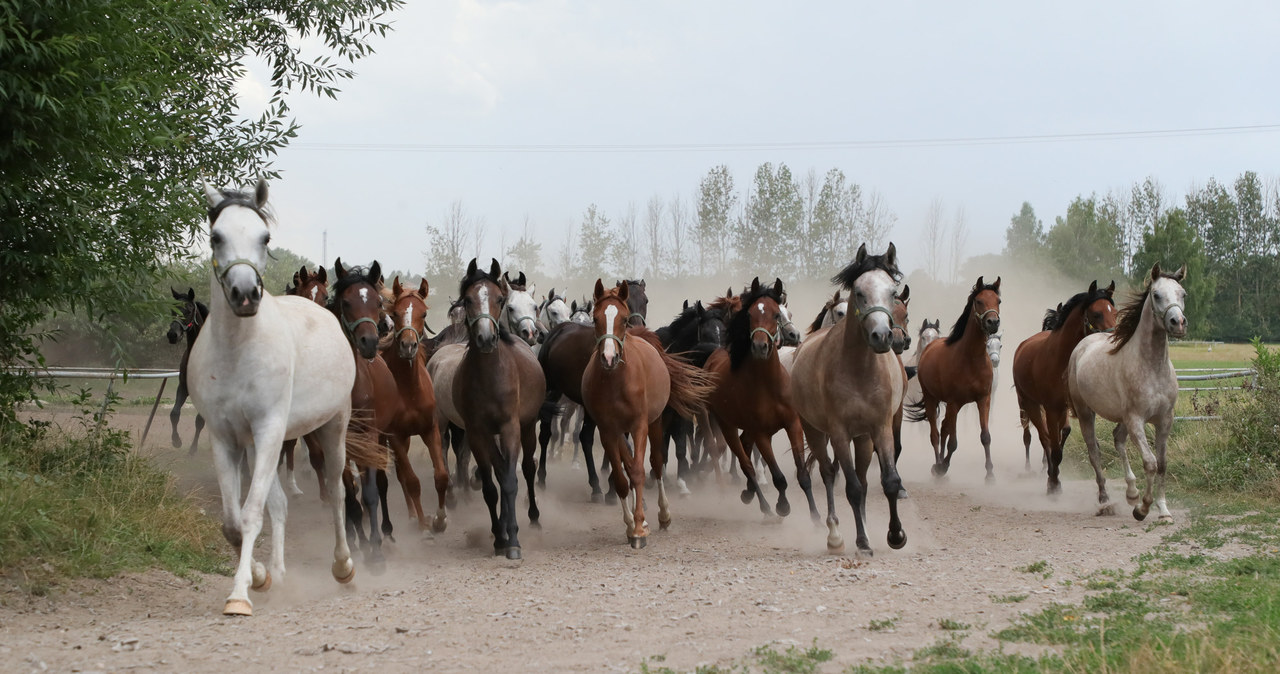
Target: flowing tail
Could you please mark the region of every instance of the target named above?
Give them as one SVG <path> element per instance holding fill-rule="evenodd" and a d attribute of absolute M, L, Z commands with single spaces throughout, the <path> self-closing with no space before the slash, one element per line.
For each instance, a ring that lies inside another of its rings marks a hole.
<path fill-rule="evenodd" d="M 904 419 L 913 422 L 919 422 L 927 420 L 926 405 L 923 398 L 918 401 L 904 404 Z"/>
<path fill-rule="evenodd" d="M 379 433 L 374 424 L 374 414 L 372 410 L 364 409 L 353 409 L 346 436 L 346 458 L 362 468 L 367 467 L 385 471 L 388 465 L 388 449 L 379 443 Z"/>
<path fill-rule="evenodd" d="M 691 419 L 705 407 L 707 399 L 715 389 L 714 379 L 708 372 L 680 360 L 665 351 L 655 333 L 644 328 L 632 328 L 627 334 L 646 340 L 657 350 L 665 365 L 670 377 L 671 387 L 668 405 L 679 415 Z"/>

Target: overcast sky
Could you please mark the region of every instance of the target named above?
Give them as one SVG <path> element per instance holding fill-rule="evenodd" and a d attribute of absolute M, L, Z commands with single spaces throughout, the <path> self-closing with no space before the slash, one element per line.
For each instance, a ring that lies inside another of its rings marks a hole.
<path fill-rule="evenodd" d="M 713 166 L 725 162 L 742 189 L 761 162 L 786 163 L 796 175 L 837 167 L 866 189 L 878 189 L 899 220 L 891 234 L 908 269 L 921 263 L 919 233 L 931 200 L 941 198 L 948 220 L 962 207 L 970 232 L 967 255 L 999 251 L 1011 215 L 1028 200 L 1048 226 L 1075 195 L 1125 188 L 1150 174 L 1176 195 L 1215 176 L 1227 182 L 1246 169 L 1273 177 L 1280 143 L 1277 131 L 1050 142 L 806 149 L 803 144 L 1194 129 L 1280 124 L 1279 3 L 1086 2 L 933 3 L 638 2 L 416 0 L 392 16 L 396 30 L 374 44 L 378 53 L 354 65 L 358 73 L 336 101 L 297 95 L 291 105 L 303 127 L 295 145 L 280 154 L 272 197 L 282 227 L 273 241 L 319 262 L 322 231 L 328 231 L 328 258 L 420 272 L 427 246 L 424 224 L 439 223 L 453 200 L 488 225 L 484 256 L 498 255 L 502 229 L 512 243 L 527 215 L 539 234 L 548 264 L 566 231 L 593 201 L 615 219 L 634 201 L 641 214 L 650 196 L 694 198 L 699 180 Z M 667 146 L 683 144 L 717 145 L 710 151 L 513 152 L 501 146 Z M 261 102 L 261 89 L 251 78 L 241 86 L 247 109 Z M 484 146 L 482 151 L 424 150 L 439 145 Z"/>

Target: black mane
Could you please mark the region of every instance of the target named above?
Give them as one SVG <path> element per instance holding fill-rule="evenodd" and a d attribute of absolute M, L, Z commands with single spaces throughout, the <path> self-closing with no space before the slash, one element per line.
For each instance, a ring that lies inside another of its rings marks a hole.
<path fill-rule="evenodd" d="M 1048 321 L 1048 313 L 1046 316 L 1045 329 L 1055 331 L 1061 328 L 1066 322 L 1068 316 L 1078 307 L 1087 307 L 1099 299 L 1105 299 L 1114 306 L 1114 302 L 1104 287 L 1093 291 L 1085 291 L 1075 295 L 1059 306 L 1055 313 L 1055 321 L 1051 326 Z"/>
<path fill-rule="evenodd" d="M 336 282 L 330 295 L 327 307 L 334 311 L 338 299 L 347 289 L 359 283 L 367 283 L 372 286 L 373 285 L 366 277 L 369 273 L 368 268 L 361 266 L 353 266 L 346 269 L 346 274 Z"/>
<path fill-rule="evenodd" d="M 999 296 L 999 291 L 997 285 L 984 283 L 982 284 L 975 284 L 968 297 L 964 309 L 953 327 L 951 333 L 946 337 L 945 344 L 952 345 L 959 341 L 965 333 L 969 318 L 973 310 L 973 303 L 977 294 L 985 290 L 992 290 Z"/>
<path fill-rule="evenodd" d="M 808 327 L 806 334 L 811 334 L 820 329 L 822 326 L 823 321 L 829 309 L 829 305 L 824 305 L 812 323 Z"/>
<path fill-rule="evenodd" d="M 741 296 L 743 309 L 734 314 L 727 327 L 727 336 L 731 370 L 737 370 L 750 355 L 752 336 L 749 307 L 762 297 L 769 297 L 781 306 L 782 294 L 778 293 L 772 285 L 761 285 L 757 291 L 753 293 L 746 292 Z"/>
<path fill-rule="evenodd" d="M 842 287 L 846 290 L 851 290 L 856 280 L 862 275 L 870 271 L 879 270 L 888 273 L 895 283 L 901 281 L 902 275 L 896 266 L 886 262 L 887 253 L 879 255 L 867 255 L 860 260 L 856 259 L 831 278 L 831 282 Z"/>

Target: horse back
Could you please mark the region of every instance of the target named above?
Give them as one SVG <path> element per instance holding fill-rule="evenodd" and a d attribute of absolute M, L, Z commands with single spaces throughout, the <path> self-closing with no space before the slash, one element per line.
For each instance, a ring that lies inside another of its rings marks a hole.
<path fill-rule="evenodd" d="M 537 361 L 543 372 L 547 389 L 557 390 L 575 403 L 583 404 L 582 385 L 583 375 L 594 352 L 594 327 L 574 323 L 564 323 L 551 330 L 537 354 Z"/>
<path fill-rule="evenodd" d="M 902 405 L 906 387 L 905 369 L 895 353 L 874 354 L 860 364 L 846 353 L 844 330 L 852 323 L 842 321 L 812 334 L 798 350 L 791 378 L 792 398 L 795 409 L 805 420 L 827 433 L 838 429 L 850 438 L 888 427 Z"/>
<path fill-rule="evenodd" d="M 430 359 L 427 364 L 428 374 L 432 384 L 438 418 L 461 427 L 465 427 L 461 416 L 454 403 L 453 390 L 457 369 L 467 349 L 466 344 L 450 344 L 441 347 Z"/>
<path fill-rule="evenodd" d="M 947 344 L 944 339 L 935 340 L 922 352 L 916 374 L 923 392 L 934 399 L 951 404 L 965 405 L 990 395 L 994 373 L 992 364 L 984 348 L 967 353 L 973 338 L 967 336 L 955 344 Z"/>

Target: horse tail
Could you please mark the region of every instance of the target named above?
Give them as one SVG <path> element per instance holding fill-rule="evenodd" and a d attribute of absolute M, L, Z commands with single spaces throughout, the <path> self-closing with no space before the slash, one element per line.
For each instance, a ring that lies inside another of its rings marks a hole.
<path fill-rule="evenodd" d="M 904 366 L 905 371 L 907 380 L 914 378 L 917 374 L 918 366 Z"/>
<path fill-rule="evenodd" d="M 692 419 L 705 407 L 707 399 L 715 389 L 715 380 L 713 375 L 664 351 L 658 336 L 652 331 L 642 327 L 635 327 L 628 330 L 628 335 L 641 338 L 650 343 L 658 353 L 668 372 L 671 384 L 668 405 L 680 416 Z"/>
<path fill-rule="evenodd" d="M 539 413 L 539 418 L 549 420 L 562 415 L 564 411 L 564 407 L 554 400 L 546 399 L 541 405 Z"/>
<path fill-rule="evenodd" d="M 358 408 L 353 410 L 348 426 L 345 447 L 347 460 L 354 462 L 357 466 L 385 470 L 388 465 L 388 450 L 379 441 L 379 433 L 374 423 L 374 412 L 369 409 Z"/>
<path fill-rule="evenodd" d="M 908 403 L 904 403 L 904 418 L 911 422 L 920 422 L 927 419 L 926 404 L 923 398 L 915 402 Z"/>

